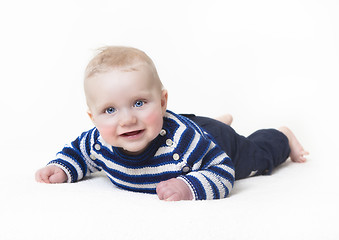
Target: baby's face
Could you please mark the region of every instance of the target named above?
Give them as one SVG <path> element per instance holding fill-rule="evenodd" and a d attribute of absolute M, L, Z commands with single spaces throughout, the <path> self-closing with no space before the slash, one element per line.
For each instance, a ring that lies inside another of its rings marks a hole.
<path fill-rule="evenodd" d="M 97 128 L 105 142 L 113 146 L 122 148 L 129 154 L 138 154 L 145 150 L 151 141 L 157 137 L 161 130 L 163 125 L 163 117 L 165 113 L 167 104 L 167 94 L 166 90 L 161 90 L 161 88 L 154 79 L 153 75 L 146 66 L 137 68 L 140 70 L 130 71 L 111 70 L 107 72 L 98 74 L 90 79 L 87 79 L 85 85 L 87 101 L 89 108 L 88 114 Z"/>

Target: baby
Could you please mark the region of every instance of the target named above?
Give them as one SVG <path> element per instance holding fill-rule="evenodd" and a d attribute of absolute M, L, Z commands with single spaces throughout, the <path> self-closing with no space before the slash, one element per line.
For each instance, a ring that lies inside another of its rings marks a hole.
<path fill-rule="evenodd" d="M 47 166 L 37 171 L 35 177 L 38 182 L 51 183 L 76 182 L 94 172 L 103 170 L 112 182 L 118 187 L 133 191 L 148 193 L 156 193 L 161 200 L 176 201 L 181 200 L 216 199 L 225 198 L 230 192 L 236 179 L 271 173 L 272 169 L 285 161 L 289 156 L 293 162 L 305 162 L 307 153 L 287 126 L 278 130 L 266 129 L 257 131 L 246 138 L 237 134 L 229 125 L 232 120 L 231 116 L 226 115 L 216 120 L 191 114 L 179 115 L 167 110 L 168 91 L 164 89 L 152 60 L 143 52 L 135 48 L 123 47 L 105 47 L 90 62 L 85 70 L 84 86 L 88 109 L 88 115 L 96 127 L 83 133 L 69 145 L 65 146 Z"/>

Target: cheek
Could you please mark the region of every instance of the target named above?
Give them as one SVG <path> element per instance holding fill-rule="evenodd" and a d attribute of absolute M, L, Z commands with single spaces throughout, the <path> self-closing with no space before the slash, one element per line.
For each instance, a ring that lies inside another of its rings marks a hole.
<path fill-rule="evenodd" d="M 104 138 L 109 135 L 110 135 L 111 129 L 104 127 L 98 127 L 98 129 L 100 133 L 100 135 Z"/>
<path fill-rule="evenodd" d="M 100 134 L 104 139 L 105 140 L 109 137 L 114 135 L 116 131 L 116 126 L 113 124 L 105 124 L 107 123 L 100 121 L 102 122 L 97 123 L 96 126 L 98 130 L 100 133 Z"/>
<path fill-rule="evenodd" d="M 150 113 L 146 115 L 144 119 L 147 124 L 149 125 L 156 126 L 161 128 L 163 123 L 163 118 L 161 113 L 155 112 L 150 112 Z"/>

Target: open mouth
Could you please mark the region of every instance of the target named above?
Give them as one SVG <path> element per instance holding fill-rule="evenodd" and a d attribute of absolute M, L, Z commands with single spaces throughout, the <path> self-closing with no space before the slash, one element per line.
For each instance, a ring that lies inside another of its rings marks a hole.
<path fill-rule="evenodd" d="M 143 134 L 144 130 L 138 130 L 134 131 L 128 132 L 121 134 L 121 136 L 126 137 L 132 137 L 139 136 L 142 132 Z"/>

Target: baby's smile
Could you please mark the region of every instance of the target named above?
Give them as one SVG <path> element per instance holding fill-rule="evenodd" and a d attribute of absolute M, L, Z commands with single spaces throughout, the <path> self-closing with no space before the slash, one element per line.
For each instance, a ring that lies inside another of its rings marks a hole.
<path fill-rule="evenodd" d="M 135 139 L 136 138 L 141 137 L 145 130 L 134 130 L 136 131 L 132 131 L 126 132 L 125 133 L 118 135 L 121 137 L 125 137 L 130 139 L 131 138 Z"/>

